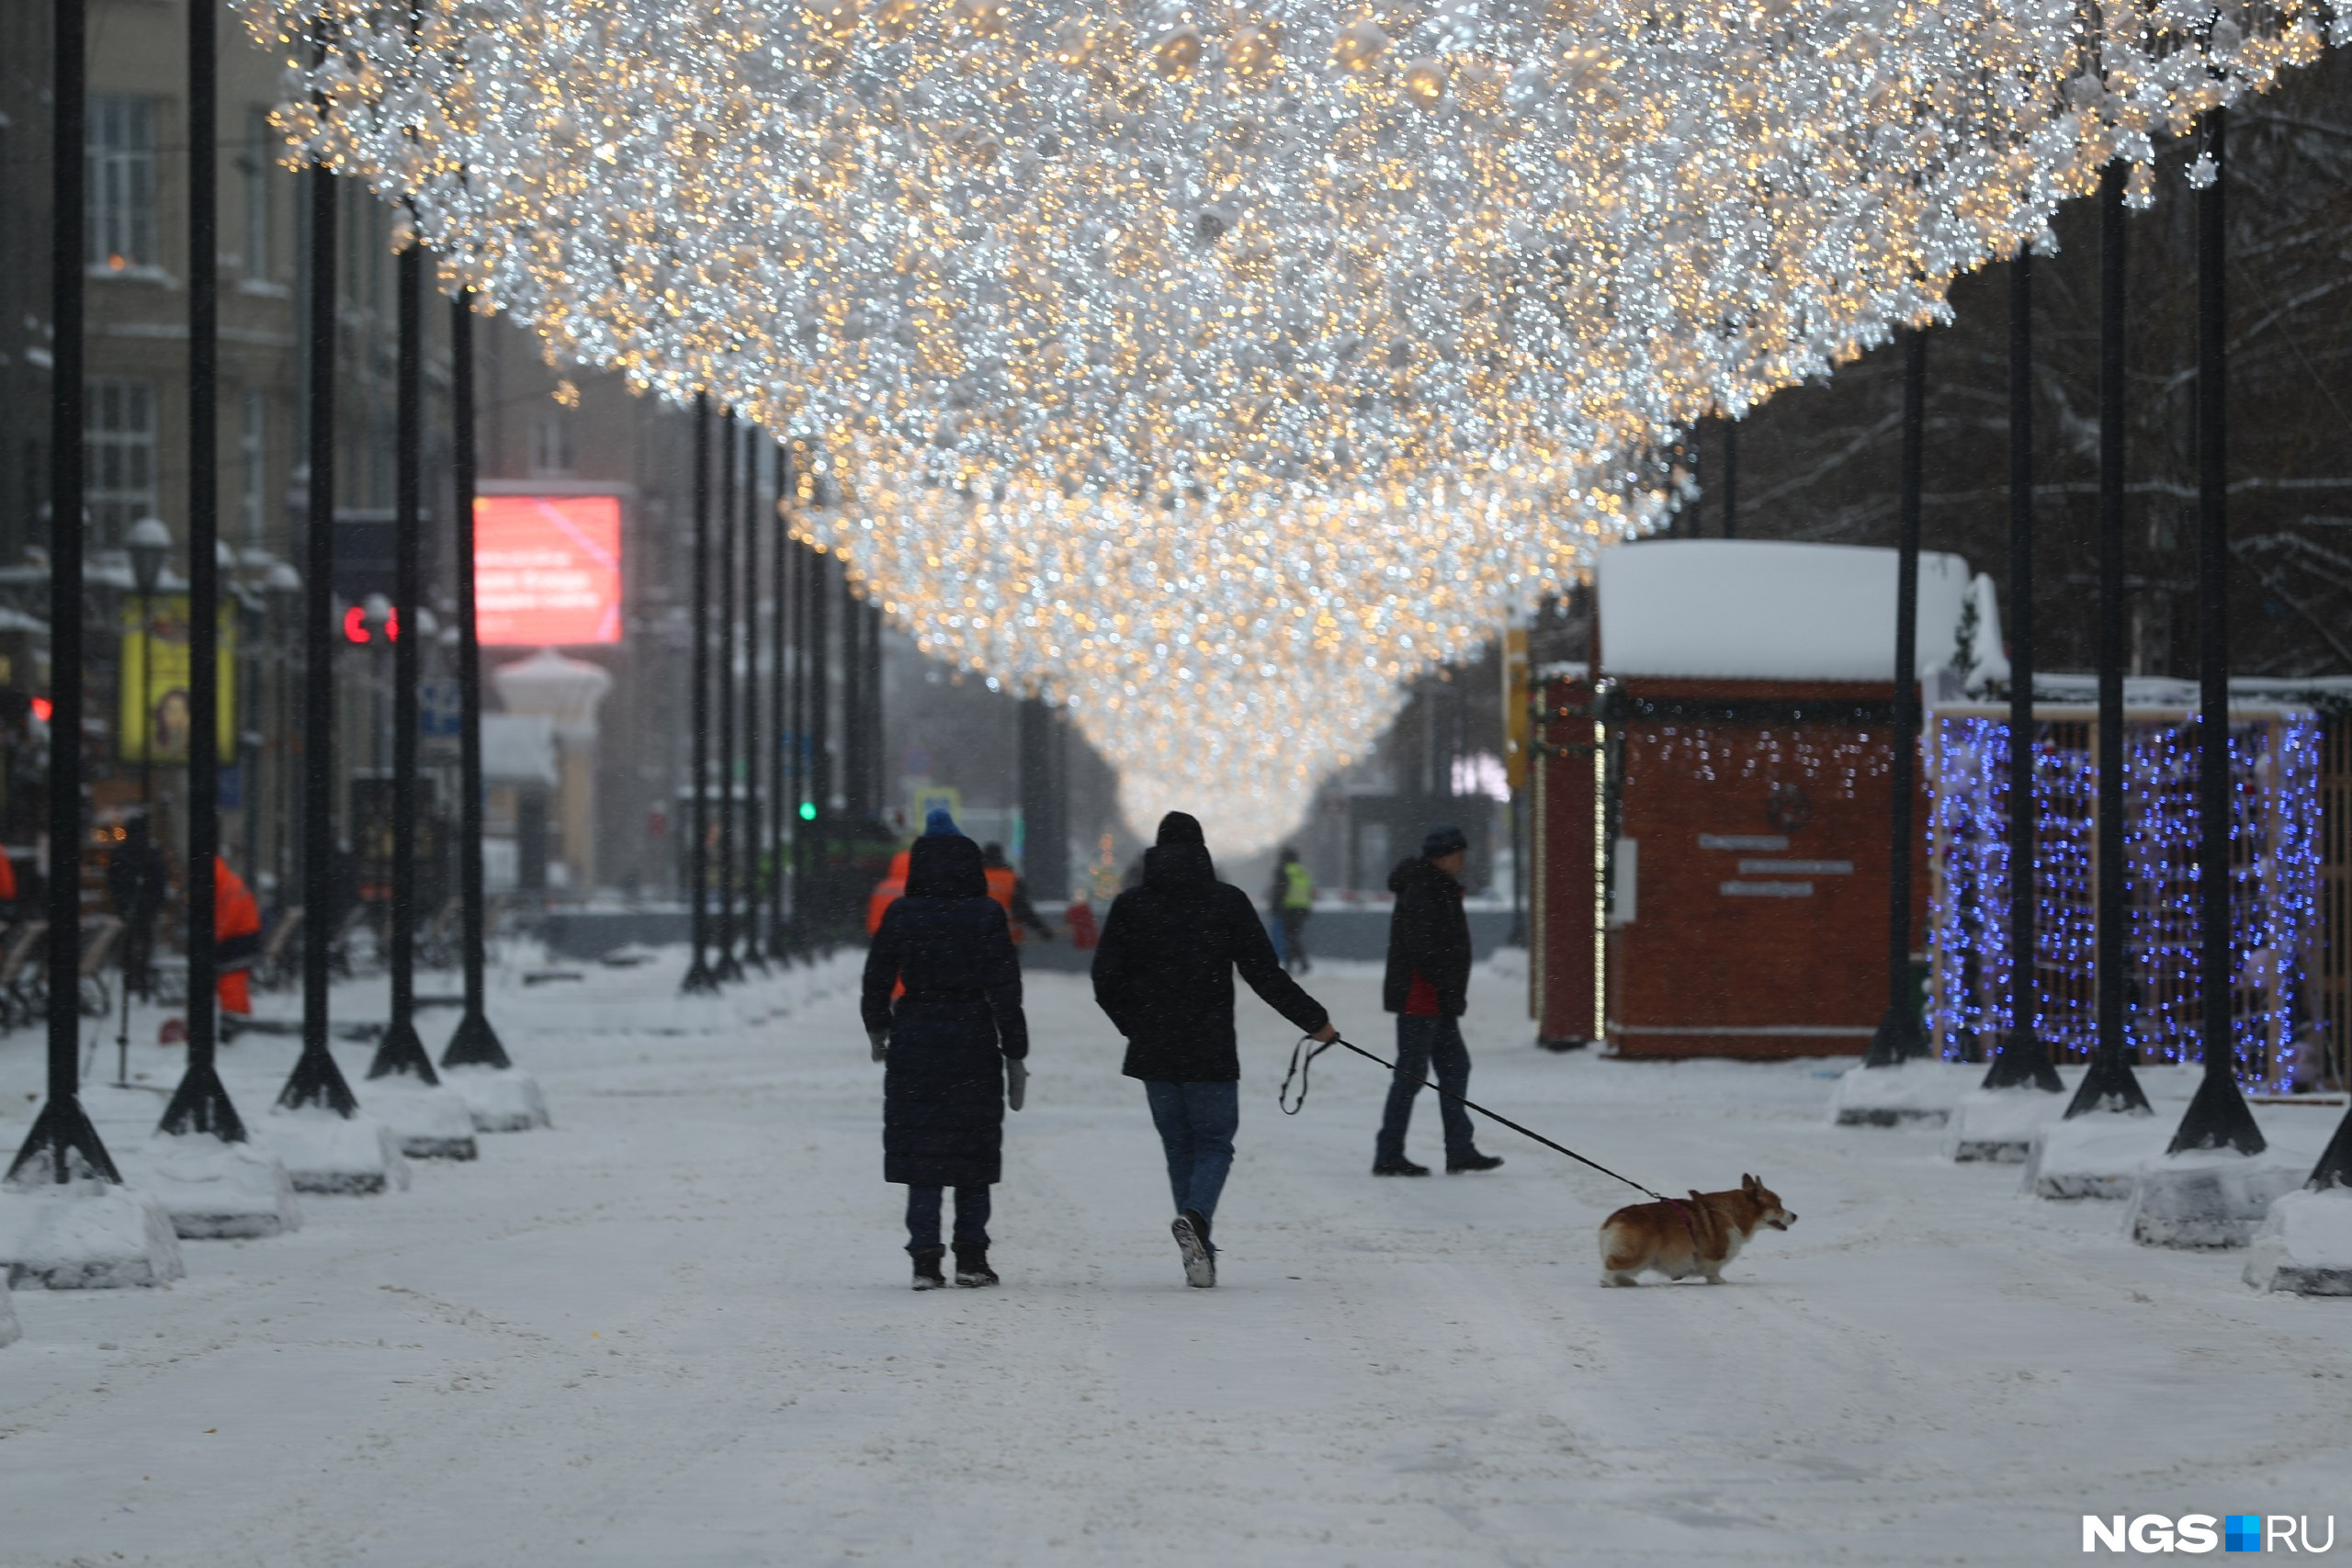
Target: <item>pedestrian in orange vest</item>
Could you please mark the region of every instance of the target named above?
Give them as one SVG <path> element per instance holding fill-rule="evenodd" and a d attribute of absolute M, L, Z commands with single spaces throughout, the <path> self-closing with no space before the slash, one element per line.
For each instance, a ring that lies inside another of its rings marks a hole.
<path fill-rule="evenodd" d="M 240 1016 L 251 1015 L 250 972 L 259 953 L 262 922 L 257 900 L 223 858 L 216 855 L 214 865 L 214 923 L 218 996 L 224 1011 Z"/>
<path fill-rule="evenodd" d="M 983 866 L 989 895 L 1006 910 L 1008 926 L 1016 945 L 1025 941 L 1025 931 L 1034 931 L 1044 940 L 1052 940 L 1056 934 L 1052 928 L 1039 916 L 1028 896 L 1023 880 L 1010 864 L 1001 844 L 991 843 L 982 846 Z"/>

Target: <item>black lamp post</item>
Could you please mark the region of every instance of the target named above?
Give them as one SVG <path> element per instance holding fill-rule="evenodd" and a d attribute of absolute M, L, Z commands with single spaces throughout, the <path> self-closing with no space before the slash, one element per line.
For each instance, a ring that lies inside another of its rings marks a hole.
<path fill-rule="evenodd" d="M 422 604 L 422 468 L 423 250 L 413 241 L 401 251 L 396 265 L 397 299 L 395 577 L 394 611 L 384 628 L 393 644 L 392 848 L 389 944 L 390 1021 L 368 1070 L 370 1079 L 402 1074 L 432 1085 L 439 1079 L 414 1025 L 414 942 L 416 917 L 416 866 L 414 820 L 417 809 L 419 697 L 424 626 Z"/>
<path fill-rule="evenodd" d="M 787 726 L 787 617 L 789 611 L 787 563 L 794 550 L 783 515 L 790 479 L 787 447 L 779 442 L 773 453 L 775 490 L 772 536 L 771 592 L 772 596 L 770 708 L 770 818 L 768 952 L 780 962 L 790 953 L 786 928 L 786 844 L 791 814 L 797 802 L 791 792 L 786 747 L 792 740 Z"/>
<path fill-rule="evenodd" d="M 320 1104 L 348 1119 L 358 1106 L 329 1049 L 329 968 L 334 917 L 331 903 L 334 887 L 334 555 L 338 202 L 335 175 L 322 164 L 310 170 L 309 430 L 306 563 L 303 620 L 305 659 L 302 725 L 301 834 L 303 886 L 301 1053 L 278 1099 L 288 1111 Z"/>
<path fill-rule="evenodd" d="M 692 958 L 682 989 L 689 993 L 715 992 L 719 983 L 708 962 L 707 885 L 708 881 L 708 826 L 707 806 L 708 784 L 709 612 L 709 466 L 710 409 L 707 394 L 697 394 L 694 407 L 693 481 L 692 650 L 690 682 L 690 776 L 689 836 L 687 874 Z"/>
<path fill-rule="evenodd" d="M 2205 116 L 2206 148 L 2218 168 L 2197 199 L 2198 281 L 2196 444 L 2199 475 L 2199 987 L 2203 1068 L 2200 1082 L 2167 1152 L 2231 1146 L 2250 1156 L 2267 1145 L 2235 1080 L 2231 913 L 2228 620 L 2229 559 L 2225 400 L 2226 337 L 2224 194 L 2225 188 L 2225 111 L 2216 108 Z"/>
<path fill-rule="evenodd" d="M 187 999 L 188 1033 L 186 1069 L 158 1127 L 164 1134 L 209 1133 L 227 1142 L 243 1142 L 246 1131 L 217 1074 L 215 898 L 214 865 L 219 849 L 218 801 L 220 669 L 217 652 L 220 597 L 218 520 L 217 365 L 217 13 L 209 0 L 191 0 L 187 6 L 189 177 L 189 569 L 190 729 L 187 763 Z"/>
<path fill-rule="evenodd" d="M 742 554 L 741 565 L 744 664 L 743 740 L 745 801 L 743 906 L 739 962 L 769 971 L 761 933 L 762 876 L 768 864 L 765 853 L 765 781 L 762 752 L 760 682 L 761 647 L 759 608 L 760 506 L 759 457 L 767 442 L 756 423 L 746 427 L 743 458 Z"/>
<path fill-rule="evenodd" d="M 1914 327 L 1905 337 L 1898 513 L 1898 563 L 1894 693 L 1895 716 L 1890 774 L 1892 796 L 1890 819 L 1888 1005 L 1865 1059 L 1866 1067 L 1888 1066 L 1927 1054 L 1927 1043 L 1915 1010 L 1910 964 L 1914 797 L 1918 707 L 1917 665 L 1917 581 L 1923 463 L 1926 341 L 1924 331 Z"/>
<path fill-rule="evenodd" d="M 8 1168 L 11 1180 L 45 1158 L 58 1185 L 86 1172 L 115 1183 L 121 1179 L 78 1098 L 79 995 L 78 978 L 79 874 L 83 846 L 81 746 L 84 716 L 83 644 L 85 158 L 86 92 L 85 0 L 54 0 L 51 76 L 51 291 L 53 329 L 50 443 L 51 471 L 50 610 L 52 672 L 48 824 L 47 1096 L 28 1135 Z"/>
<path fill-rule="evenodd" d="M 2133 1071 L 2124 1025 L 2127 904 L 2124 829 L 2126 752 L 2123 726 L 2125 395 L 2126 234 L 2124 218 L 2125 165 L 2117 160 L 2103 171 L 2100 192 L 2101 252 L 2098 577 L 2098 723 L 2096 1001 L 2098 1039 L 2088 1068 L 2064 1114 L 2070 1119 L 2094 1110 L 2150 1114 L 2154 1113 Z"/>

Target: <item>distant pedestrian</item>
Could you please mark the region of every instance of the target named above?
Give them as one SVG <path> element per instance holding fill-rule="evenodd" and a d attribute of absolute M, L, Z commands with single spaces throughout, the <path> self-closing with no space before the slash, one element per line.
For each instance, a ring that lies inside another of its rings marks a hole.
<path fill-rule="evenodd" d="M 1313 909 L 1314 882 L 1295 847 L 1282 850 L 1269 894 L 1270 904 L 1275 912 L 1283 939 L 1281 955 L 1284 971 L 1302 975 L 1311 971 L 1311 963 L 1304 945 L 1304 928 Z"/>
<path fill-rule="evenodd" d="M 999 1283 L 988 1261 L 990 1187 L 1001 1179 L 1002 1124 L 1006 1102 L 1016 1111 L 1024 1104 L 1028 1044 L 1020 969 L 1001 908 L 989 897 L 978 846 L 952 830 L 927 833 L 911 846 L 904 896 L 888 906 L 869 950 L 863 976 L 862 1015 L 876 1062 L 885 1062 L 885 1180 L 908 1186 L 907 1224 L 915 1290 L 942 1287 L 944 1189 L 955 1188 L 956 1283 L 970 1288 Z"/>
<path fill-rule="evenodd" d="M 1042 940 L 1052 941 L 1056 933 L 1051 926 L 1040 917 L 1029 897 L 1023 877 L 1011 865 L 1001 844 L 991 842 L 982 846 L 983 866 L 990 897 L 1005 909 L 1013 942 L 1023 942 L 1026 931 L 1035 931 Z"/>
<path fill-rule="evenodd" d="M 1396 1064 L 1372 1169 L 1375 1176 L 1427 1176 L 1430 1169 L 1406 1157 L 1406 1140 L 1415 1099 L 1433 1067 L 1438 1086 L 1451 1096 L 1467 1096 L 1471 1062 L 1457 1022 L 1465 1010 L 1472 950 L 1460 879 L 1466 857 L 1468 840 L 1457 827 L 1436 828 L 1426 837 L 1419 855 L 1398 864 L 1387 884 L 1395 895 L 1384 985 L 1384 1007 L 1397 1015 Z M 1504 1162 L 1476 1149 L 1469 1115 L 1456 1099 L 1439 1096 L 1449 1174 L 1493 1169 Z"/>
<path fill-rule="evenodd" d="M 1245 893 L 1218 881 L 1197 819 L 1171 811 L 1159 823 L 1157 846 L 1146 852 L 1141 885 L 1118 896 L 1104 921 L 1091 971 L 1097 1002 L 1128 1043 L 1123 1071 L 1142 1080 L 1166 1162 L 1177 1215 L 1171 1224 L 1190 1285 L 1207 1289 L 1216 1283 L 1211 1222 L 1232 1161 L 1238 1111 L 1233 975 L 1237 967 L 1256 994 L 1301 1031 L 1326 1042 L 1337 1036 L 1325 1010 L 1282 970 L 1259 915 Z"/>
<path fill-rule="evenodd" d="M 251 1017 L 250 973 L 259 954 L 262 922 L 258 903 L 243 881 L 232 871 L 224 858 L 216 855 L 214 865 L 214 912 L 216 987 L 222 1011 L 240 1019 Z"/>
<path fill-rule="evenodd" d="M 123 925 L 123 970 L 126 990 L 142 997 L 150 995 L 150 975 L 154 930 L 170 874 L 163 852 L 153 838 L 148 818 L 141 815 L 129 818 L 109 856 L 105 874 L 110 898 Z"/>

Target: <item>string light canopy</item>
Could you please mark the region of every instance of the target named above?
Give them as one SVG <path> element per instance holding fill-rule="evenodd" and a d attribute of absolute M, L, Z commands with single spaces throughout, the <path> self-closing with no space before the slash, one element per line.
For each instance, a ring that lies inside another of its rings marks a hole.
<path fill-rule="evenodd" d="M 1052 525 L 1073 539 L 1072 615 L 1215 613 L 1223 667 L 1123 651 L 1110 672 L 1045 603 L 946 639 L 1008 676 L 1070 696 L 1110 733 L 1138 674 L 1158 684 L 1149 724 L 1179 712 L 1214 730 L 1304 664 L 1265 588 L 1343 547 L 1354 576 L 1333 583 L 1338 667 L 1406 673 L 1457 647 L 1455 605 L 1375 615 L 1367 592 L 1401 600 L 1434 548 L 1500 571 L 1490 604 L 1573 572 L 1581 549 L 1672 502 L 1649 455 L 1702 414 L 1735 412 L 1939 311 L 1951 277 L 2041 235 L 2049 214 L 2114 157 L 2132 163 L 2132 199 L 2149 200 L 2154 142 L 2346 34 L 2318 0 L 2246 6 L 1758 0 L 1666 12 L 1618 2 L 1575 9 L 1458 0 L 1283 0 L 1250 10 L 1150 0 L 1069 7 L 1034 0 L 470 0 L 424 10 L 249 0 L 253 26 L 285 45 L 298 92 L 284 118 L 300 149 L 413 204 L 417 230 L 458 278 L 537 327 L 550 355 L 609 367 L 671 399 L 706 391 L 808 443 L 846 520 L 817 526 L 918 629 L 974 592 L 999 531 Z M 1155 577 L 1195 586 L 1146 607 L 1108 563 L 1164 547 Z M 1271 776 L 1332 753 L 1291 754 L 1259 724 L 1221 733 Z M 1384 692 L 1330 720 L 1359 739 L 1394 703 Z"/>

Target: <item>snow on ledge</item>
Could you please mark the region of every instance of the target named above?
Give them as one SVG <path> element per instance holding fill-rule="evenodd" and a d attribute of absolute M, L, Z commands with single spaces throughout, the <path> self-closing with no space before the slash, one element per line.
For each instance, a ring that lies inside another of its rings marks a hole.
<path fill-rule="evenodd" d="M 1893 681 L 1897 553 L 1887 548 L 1757 540 L 1646 540 L 1601 551 L 1597 561 L 1601 667 L 1608 676 L 1868 682 Z M 1968 563 L 1955 554 L 1921 553 L 1916 659 L 1921 675 L 1951 664 L 1964 605 L 1973 592 Z M 1997 626 L 1979 627 L 1976 679 L 2007 671 L 1984 669 L 1988 649 L 1997 659 Z M 1980 615 L 1992 605 L 1989 591 L 1978 590 Z"/>
<path fill-rule="evenodd" d="M 2298 1190 L 2280 1196 L 2270 1206 L 2252 1242 L 2244 1278 L 2247 1284 L 2258 1290 L 2328 1295 L 2352 1295 L 2352 1190 L 2334 1188 L 2325 1190 Z"/>
<path fill-rule="evenodd" d="M 184 1276 L 185 1267 L 170 1213 L 154 1196 L 90 1178 L 63 1184 L 0 1187 L 0 1270 L 13 1285 L 41 1285 L 51 1289 L 94 1289 L 162 1285 Z"/>

